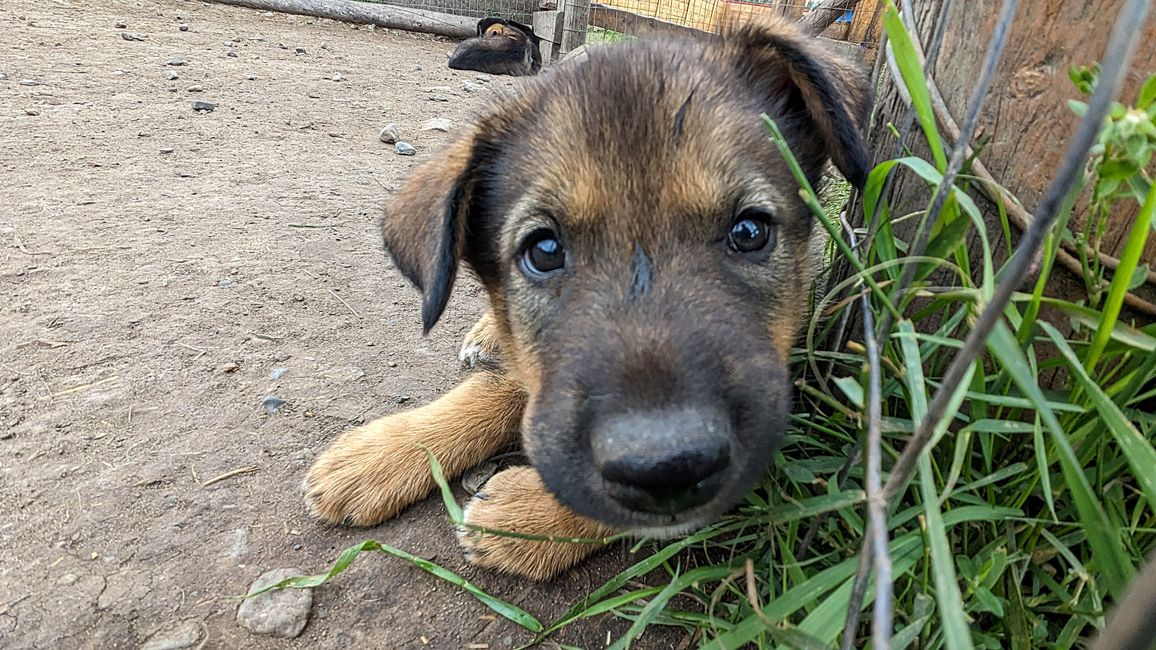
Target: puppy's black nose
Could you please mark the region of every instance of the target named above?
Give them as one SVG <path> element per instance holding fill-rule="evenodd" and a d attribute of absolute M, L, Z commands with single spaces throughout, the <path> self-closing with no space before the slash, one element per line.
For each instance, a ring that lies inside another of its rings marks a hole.
<path fill-rule="evenodd" d="M 680 407 L 616 415 L 606 419 L 592 431 L 591 442 L 595 464 L 606 481 L 609 496 L 635 511 L 665 514 L 675 514 L 707 502 L 715 496 L 722 481 L 723 470 L 729 465 L 729 425 L 722 413 L 710 407 Z"/>

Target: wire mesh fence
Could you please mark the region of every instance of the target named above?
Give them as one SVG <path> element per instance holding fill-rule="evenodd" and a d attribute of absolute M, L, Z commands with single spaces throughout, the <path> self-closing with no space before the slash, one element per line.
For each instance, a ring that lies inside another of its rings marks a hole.
<path fill-rule="evenodd" d="M 764 16 L 775 16 L 797 21 L 814 10 L 822 3 L 817 0 L 603 0 L 593 6 L 591 12 L 591 25 L 613 29 L 610 25 L 623 25 L 624 21 L 612 19 L 619 10 L 706 32 L 716 33 L 727 27 Z M 821 35 L 829 39 L 843 41 L 865 50 L 874 50 L 880 34 L 880 14 L 883 4 L 882 0 L 861 0 L 855 9 L 844 11 Z"/>
<path fill-rule="evenodd" d="M 381 0 L 362 0 L 378 4 L 384 4 L 411 9 L 417 9 L 475 18 L 499 17 L 527 24 L 531 23 L 533 13 L 543 8 L 556 4 L 556 0 L 389 0 L 385 2 Z"/>

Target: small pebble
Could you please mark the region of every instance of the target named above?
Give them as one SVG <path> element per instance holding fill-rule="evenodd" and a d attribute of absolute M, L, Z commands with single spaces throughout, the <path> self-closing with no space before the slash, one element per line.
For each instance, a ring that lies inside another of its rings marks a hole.
<path fill-rule="evenodd" d="M 484 83 L 489 83 L 493 78 L 489 75 L 483 74 L 479 74 L 474 78 L 479 82 Z"/>
<path fill-rule="evenodd" d="M 429 93 L 448 93 L 452 92 L 452 88 L 449 86 L 431 86 L 433 87 L 428 87 L 424 90 Z"/>
<path fill-rule="evenodd" d="M 187 24 L 181 23 L 178 27 L 179 31 L 184 32 L 188 32 L 190 28 L 191 27 Z"/>
<path fill-rule="evenodd" d="M 387 366 L 393 368 L 393 367 L 397 367 L 398 364 L 397 363 L 393 361 L 389 361 L 388 363 L 387 361 Z"/>
<path fill-rule="evenodd" d="M 192 85 L 187 88 L 187 91 L 195 93 L 203 92 L 203 87 L 200 85 Z"/>
<path fill-rule="evenodd" d="M 129 41 L 144 41 L 145 37 L 139 33 L 129 32 L 122 32 L 121 36 L 124 40 Z"/>
<path fill-rule="evenodd" d="M 261 405 L 266 411 L 270 415 L 274 414 L 288 402 L 276 395 L 270 395 L 265 397 L 261 401 Z"/>
<path fill-rule="evenodd" d="M 397 154 L 405 156 L 412 156 L 416 154 L 416 149 L 408 143 L 403 141 L 399 141 L 395 143 L 395 150 Z"/>
<path fill-rule="evenodd" d="M 170 154 L 174 152 L 174 148 L 162 148 L 158 151 L 162 154 Z"/>
<path fill-rule="evenodd" d="M 19 85 L 24 86 L 29 86 L 29 87 L 41 85 L 40 82 L 32 79 L 24 79 L 19 82 Z"/>
<path fill-rule="evenodd" d="M 277 380 L 281 378 L 287 372 L 287 368 L 276 368 L 271 371 L 270 375 L 270 379 Z"/>
<path fill-rule="evenodd" d="M 227 288 L 235 285 L 235 281 L 225 278 L 218 281 L 218 286 L 222 288 Z"/>
<path fill-rule="evenodd" d="M 166 65 L 178 67 L 179 66 L 184 66 L 188 63 L 184 58 L 175 57 L 166 61 Z"/>
<path fill-rule="evenodd" d="M 295 49 L 295 53 L 298 54 L 306 54 L 306 52 L 305 48 L 301 47 L 296 47 Z"/>
<path fill-rule="evenodd" d="M 449 102 L 449 98 L 441 95 L 432 95 L 428 98 L 432 101 L 437 102 Z"/>
<path fill-rule="evenodd" d="M 216 108 L 216 104 L 209 102 L 197 100 L 192 102 L 192 106 L 193 110 L 198 111 L 212 112 Z"/>
<path fill-rule="evenodd" d="M 408 396 L 397 396 L 395 401 L 399 404 L 404 404 L 410 401 L 411 398 Z"/>
<path fill-rule="evenodd" d="M 298 294 L 293 296 L 293 301 L 298 302 L 304 302 L 305 299 L 304 296 Z"/>
<path fill-rule="evenodd" d="M 29 116 L 38 116 L 40 113 L 40 111 L 36 109 L 28 108 L 24 110 L 25 114 Z"/>
<path fill-rule="evenodd" d="M 118 29 L 123 29 L 127 28 L 127 23 L 122 22 L 119 22 L 115 23 L 114 27 Z"/>
<path fill-rule="evenodd" d="M 226 52 L 226 56 L 228 57 L 237 58 L 238 56 L 236 52 L 235 51 L 230 49 Z"/>
<path fill-rule="evenodd" d="M 312 602 L 312 589 L 283 589 L 266 592 L 253 598 L 243 600 L 237 610 L 236 619 L 239 624 L 256 634 L 285 638 L 294 638 L 301 634 L 309 619 Z M 251 593 L 289 578 L 305 575 L 299 569 L 276 569 L 263 574 L 253 582 L 249 589 Z"/>
<path fill-rule="evenodd" d="M 167 79 L 171 81 L 179 79 L 179 75 L 174 71 L 169 71 L 168 74 Z"/>
<path fill-rule="evenodd" d="M 481 85 L 467 81 L 462 81 L 462 85 L 465 91 L 470 92 L 475 92 L 482 89 Z"/>
<path fill-rule="evenodd" d="M 344 77 L 339 73 L 334 73 L 331 78 L 333 82 L 340 82 L 344 80 Z"/>
<path fill-rule="evenodd" d="M 224 373 L 232 373 L 238 370 L 240 366 L 235 362 L 227 362 L 220 367 L 220 371 Z"/>
<path fill-rule="evenodd" d="M 453 127 L 453 122 L 446 118 L 433 118 L 423 123 L 421 127 L 421 131 L 428 131 L 435 130 L 445 132 L 450 131 Z"/>
<path fill-rule="evenodd" d="M 254 75 L 248 75 L 247 78 L 247 80 L 253 81 L 257 80 L 257 77 Z"/>
<path fill-rule="evenodd" d="M 395 123 L 390 123 L 380 130 L 379 137 L 380 141 L 387 144 L 393 144 L 399 141 L 401 137 L 398 127 Z"/>

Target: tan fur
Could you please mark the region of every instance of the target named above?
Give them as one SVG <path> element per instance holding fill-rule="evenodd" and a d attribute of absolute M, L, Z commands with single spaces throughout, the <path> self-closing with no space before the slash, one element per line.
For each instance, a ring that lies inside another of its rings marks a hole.
<path fill-rule="evenodd" d="M 502 471 L 491 478 L 465 508 L 465 518 L 468 523 L 489 529 L 536 536 L 575 539 L 602 539 L 618 531 L 596 521 L 579 516 L 562 505 L 548 492 L 536 471 L 529 467 L 516 467 Z M 604 547 L 600 544 L 540 541 L 503 536 L 463 528 L 458 535 L 467 560 L 476 565 L 539 580 L 556 576 Z"/>
<path fill-rule="evenodd" d="M 506 374 L 486 371 L 474 374 L 441 398 L 423 407 L 377 419 L 363 426 L 345 433 L 310 467 L 305 484 L 306 501 L 313 515 L 330 522 L 358 526 L 376 525 L 429 494 L 435 488 L 426 454 L 418 445 L 423 445 L 437 457 L 447 477 L 452 477 L 479 463 L 516 439 L 525 399 L 521 386 Z"/>
<path fill-rule="evenodd" d="M 501 334 L 492 311 L 487 310 L 465 336 L 460 349 L 459 358 L 464 368 L 472 368 L 493 366 L 497 364 L 501 348 Z"/>

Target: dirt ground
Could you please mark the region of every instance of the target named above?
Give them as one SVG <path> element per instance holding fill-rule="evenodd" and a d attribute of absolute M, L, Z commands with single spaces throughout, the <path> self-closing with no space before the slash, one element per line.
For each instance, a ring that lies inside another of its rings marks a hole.
<path fill-rule="evenodd" d="M 515 87 L 503 77 L 470 94 L 460 82 L 476 77 L 445 68 L 449 40 L 178 0 L 5 0 L 0 6 L 0 305 L 0 648 L 136 648 L 180 624 L 197 629 L 196 644 L 206 648 L 509 647 L 531 638 L 462 592 L 396 559 L 370 555 L 316 594 L 310 624 L 293 642 L 254 636 L 235 623 L 236 596 L 265 570 L 293 566 L 310 573 L 325 571 L 342 549 L 370 536 L 434 560 L 548 621 L 633 559 L 620 547 L 551 584 L 537 585 L 472 569 L 462 563 L 439 502 L 429 499 L 393 521 L 369 531 L 332 528 L 307 519 L 298 490 L 306 467 L 337 433 L 367 419 L 430 400 L 460 378 L 455 348 L 482 306 L 477 288 L 463 283 L 446 318 L 427 339 L 420 334 L 418 297 L 382 254 L 376 227 L 381 201 L 413 164 L 432 154 L 452 135 L 418 129 L 428 118 L 446 117 L 460 127 L 496 91 Z M 560 640 L 590 648 L 625 630 L 619 619 L 602 618 L 563 634 Z M 403 158 L 377 139 L 380 127 L 395 121 L 419 154 Z M 193 99 L 217 103 L 213 113 L 192 111 Z M 286 403 L 270 415 L 261 402 L 271 395 Z"/>

